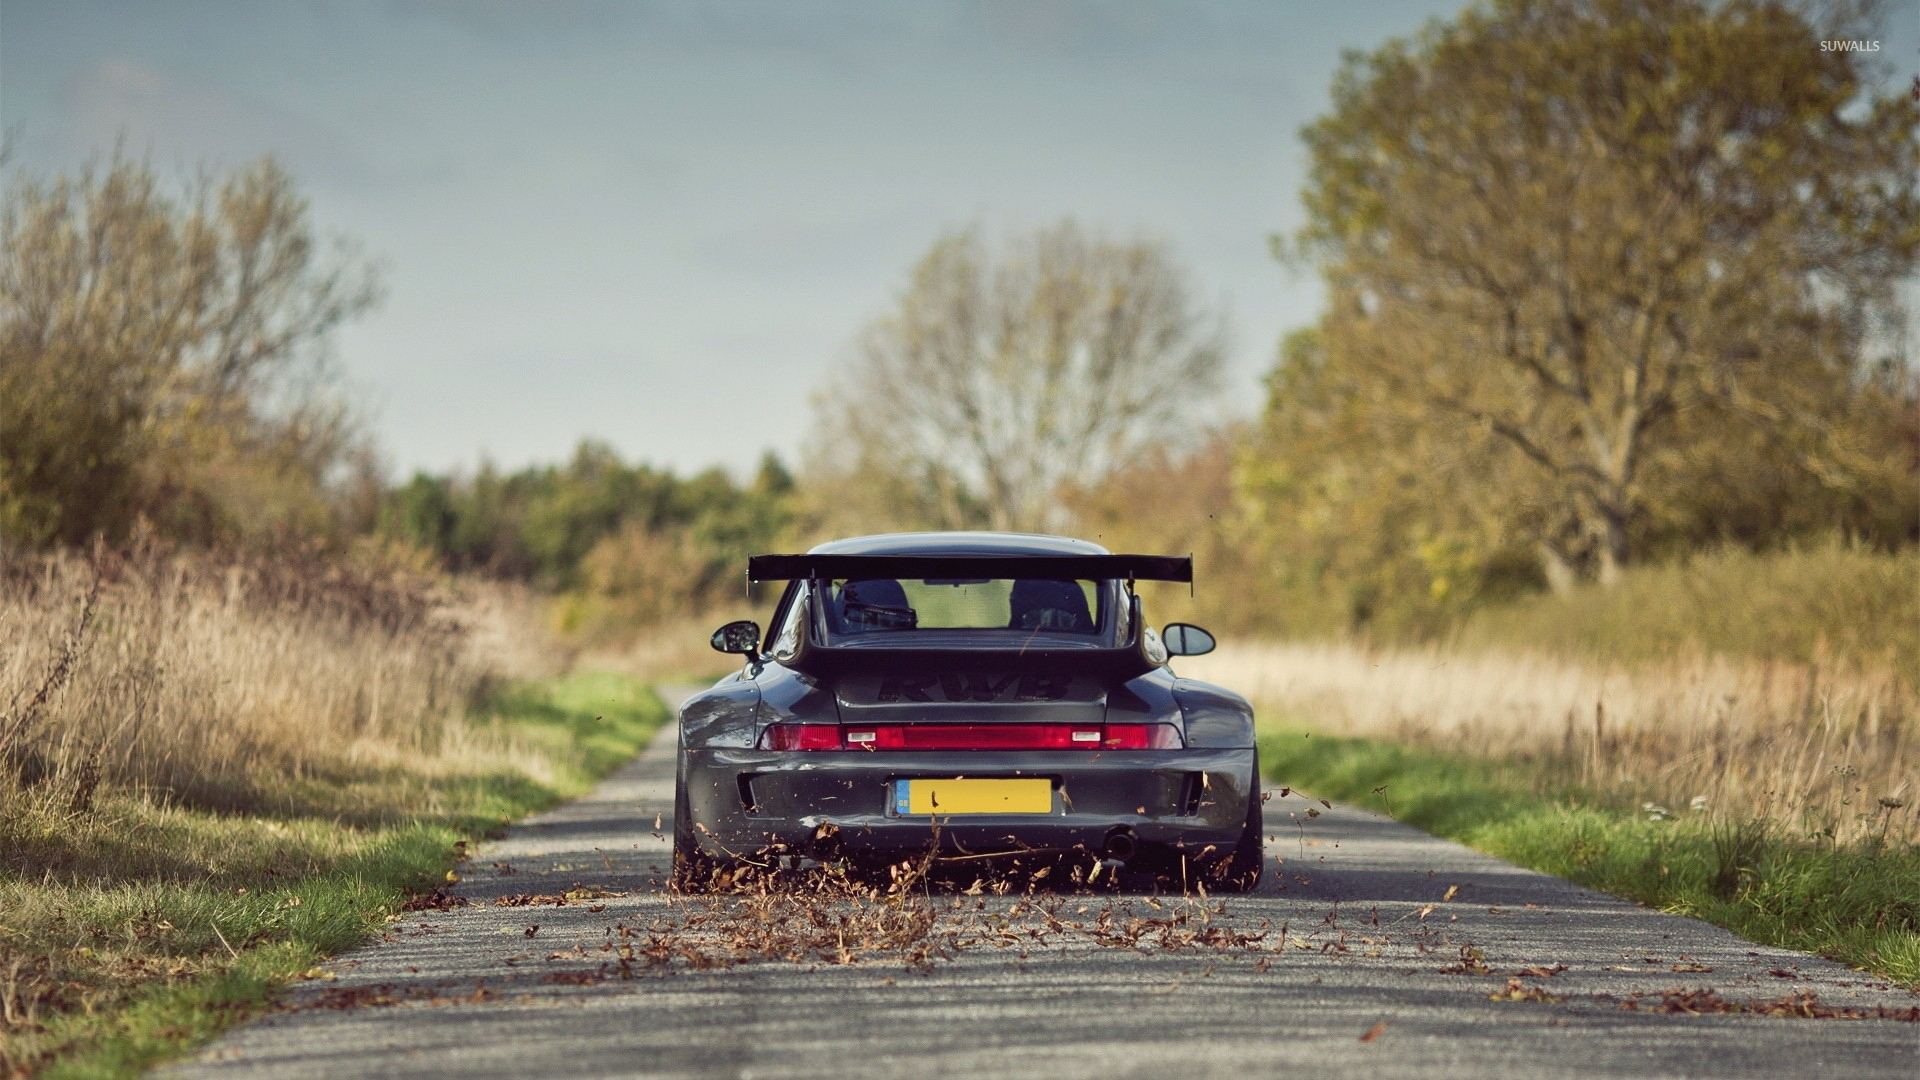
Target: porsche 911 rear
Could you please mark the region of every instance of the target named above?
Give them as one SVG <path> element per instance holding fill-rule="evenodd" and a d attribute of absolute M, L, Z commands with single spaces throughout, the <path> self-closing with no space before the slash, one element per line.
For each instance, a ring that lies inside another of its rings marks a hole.
<path fill-rule="evenodd" d="M 1141 865 L 1207 871 L 1226 887 L 1251 887 L 1260 870 L 1260 804 L 1251 707 L 1237 694 L 1173 674 L 1168 659 L 1211 649 L 1211 635 L 1189 624 L 1169 624 L 1165 638 L 1146 627 L 1135 579 L 1191 581 L 1191 562 L 1180 558 L 1110 554 L 1084 541 L 1006 534 L 902 534 L 838 542 L 802 555 L 759 556 L 749 561 L 750 580 L 787 580 L 763 652 L 757 623 L 731 623 L 714 634 L 715 648 L 745 656 L 747 666 L 686 703 L 681 710 L 675 846 L 676 878 L 696 886 L 717 863 L 784 857 L 886 857 L 936 846 L 950 856 L 1013 856 L 1031 852 L 1079 852 Z"/>

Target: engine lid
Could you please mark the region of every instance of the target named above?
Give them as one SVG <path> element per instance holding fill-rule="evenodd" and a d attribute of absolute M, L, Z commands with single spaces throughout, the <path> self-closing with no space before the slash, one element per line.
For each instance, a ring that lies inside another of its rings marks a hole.
<path fill-rule="evenodd" d="M 1082 675 L 1002 671 L 927 670 L 915 673 L 844 675 L 834 680 L 834 695 L 843 724 L 917 723 L 922 722 L 1099 724 L 1107 717 L 1107 687 L 1103 680 Z"/>

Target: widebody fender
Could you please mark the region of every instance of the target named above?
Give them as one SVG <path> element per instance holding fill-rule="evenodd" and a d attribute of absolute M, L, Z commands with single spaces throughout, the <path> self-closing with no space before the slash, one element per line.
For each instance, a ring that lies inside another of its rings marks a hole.
<path fill-rule="evenodd" d="M 1187 743 L 1190 747 L 1213 748 L 1246 748 L 1255 746 L 1254 710 L 1246 698 L 1216 685 L 1189 679 L 1177 679 L 1173 687 L 1173 695 L 1185 720 Z"/>

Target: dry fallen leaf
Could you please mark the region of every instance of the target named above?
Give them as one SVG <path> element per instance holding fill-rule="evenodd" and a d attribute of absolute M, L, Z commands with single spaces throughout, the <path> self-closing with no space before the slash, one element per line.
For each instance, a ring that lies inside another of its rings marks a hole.
<path fill-rule="evenodd" d="M 1724 999 L 1710 988 L 1659 991 L 1657 1004 L 1648 1000 L 1652 994 L 1636 994 L 1619 1003 L 1621 1008 L 1632 1011 L 1642 1010 L 1693 1015 L 1744 1013 L 1773 1016 L 1815 1019 L 1884 1019 L 1920 1024 L 1920 1007 L 1892 1007 L 1883 1005 L 1869 1007 L 1829 1006 L 1822 1003 L 1815 994 L 1808 992 L 1790 995 L 1773 1001 L 1744 1001 Z M 1604 995 L 1595 995 L 1602 1000 L 1617 1000 Z"/>
<path fill-rule="evenodd" d="M 1357 1038 L 1360 1043 L 1371 1043 L 1387 1030 L 1390 1022 L 1380 1021 L 1370 1027 Z"/>
<path fill-rule="evenodd" d="M 1448 902 L 1454 899 L 1459 892 L 1460 886 L 1456 884 L 1449 886 L 1443 895 L 1441 902 Z"/>
<path fill-rule="evenodd" d="M 1460 961 L 1456 964 L 1448 965 L 1439 969 L 1440 974 L 1449 974 L 1491 975 L 1495 973 L 1484 963 L 1485 955 L 1482 949 L 1469 944 L 1461 946 L 1459 950 Z"/>
<path fill-rule="evenodd" d="M 1489 995 L 1489 1000 L 1498 1001 L 1539 1001 L 1548 1002 L 1564 1000 L 1562 996 L 1551 993 L 1540 988 L 1523 984 L 1519 978 L 1510 978 L 1503 989 L 1496 991 Z"/>

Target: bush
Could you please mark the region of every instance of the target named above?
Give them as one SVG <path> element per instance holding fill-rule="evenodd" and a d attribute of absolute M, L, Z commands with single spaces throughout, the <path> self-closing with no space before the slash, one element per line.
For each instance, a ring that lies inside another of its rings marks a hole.
<path fill-rule="evenodd" d="M 1647 661 L 1687 650 L 1816 664 L 1890 665 L 1913 687 L 1920 688 L 1920 548 L 1904 548 L 1891 553 L 1834 539 L 1762 554 L 1731 547 L 1685 557 L 1670 564 L 1635 567 L 1612 587 L 1582 586 L 1562 595 L 1541 595 L 1472 613 L 1457 634 L 1462 644 L 1518 646 L 1577 657 Z"/>

